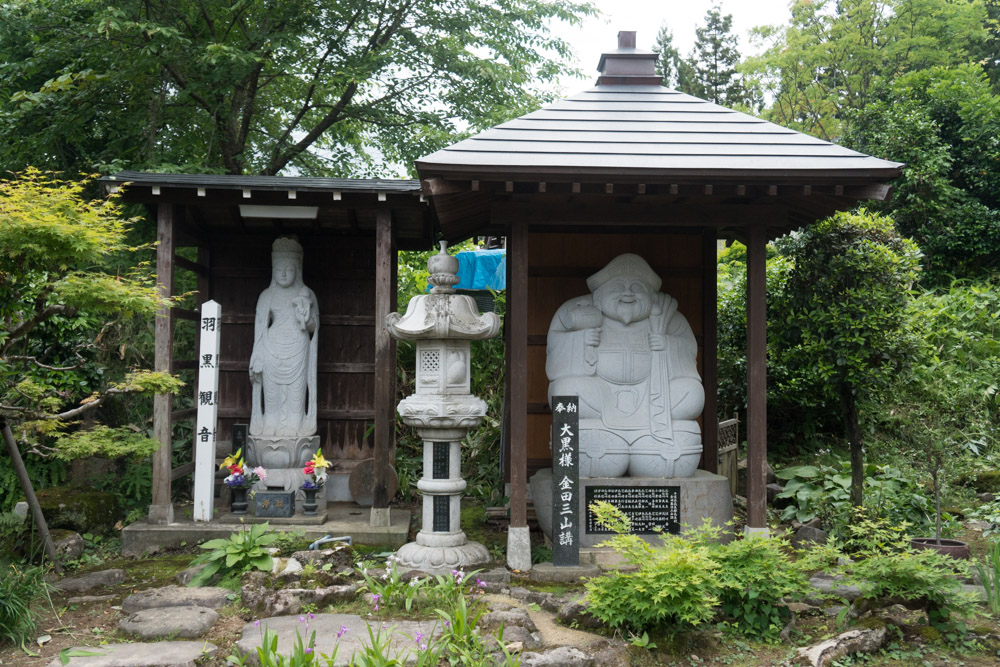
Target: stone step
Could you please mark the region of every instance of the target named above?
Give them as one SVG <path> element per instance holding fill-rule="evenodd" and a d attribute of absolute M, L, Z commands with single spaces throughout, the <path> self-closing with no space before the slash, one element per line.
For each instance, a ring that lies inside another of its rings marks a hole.
<path fill-rule="evenodd" d="M 147 609 L 133 613 L 120 620 L 118 627 L 124 632 L 145 639 L 153 639 L 165 637 L 196 638 L 201 636 L 214 626 L 218 619 L 218 613 L 212 609 L 196 606 L 178 606 Z"/>
<path fill-rule="evenodd" d="M 190 641 L 138 643 L 107 645 L 92 647 L 75 647 L 68 652 L 91 653 L 95 655 L 70 657 L 65 666 L 70 667 L 195 667 L 200 662 L 215 655 L 218 647 L 206 642 Z M 48 667 L 62 667 L 62 660 L 58 657 L 49 662 Z"/>
<path fill-rule="evenodd" d="M 125 579 L 125 573 L 123 569 L 111 569 L 93 572 L 75 577 L 67 577 L 55 582 L 52 586 L 61 591 L 78 593 L 87 591 L 95 588 L 111 586 L 123 583 Z"/>
<path fill-rule="evenodd" d="M 233 591 L 219 587 L 189 587 L 168 586 L 164 587 L 145 590 L 134 594 L 125 599 L 122 605 L 123 613 L 130 614 L 146 609 L 188 606 L 206 607 L 215 610 L 219 609 L 229 603 L 230 597 L 236 595 Z"/>

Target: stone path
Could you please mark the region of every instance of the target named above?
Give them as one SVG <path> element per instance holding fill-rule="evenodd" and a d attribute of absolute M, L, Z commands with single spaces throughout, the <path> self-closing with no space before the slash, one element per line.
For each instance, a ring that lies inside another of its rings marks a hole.
<path fill-rule="evenodd" d="M 210 643 L 193 641 L 173 642 L 139 643 L 111 645 L 96 647 L 76 647 L 74 651 L 99 654 L 91 656 L 74 656 L 67 662 L 68 667 L 195 667 L 198 660 L 215 656 L 218 647 Z M 47 667 L 62 667 L 61 660 L 57 657 L 49 663 Z"/>
<path fill-rule="evenodd" d="M 330 655 L 337 647 L 337 657 L 334 665 L 348 665 L 351 657 L 364 646 L 371 644 L 368 625 L 364 619 L 358 615 L 338 614 L 315 614 L 307 623 L 296 616 L 281 616 L 263 619 L 245 626 L 236 647 L 240 653 L 249 655 L 248 664 L 257 664 L 256 649 L 261 646 L 265 628 L 278 635 L 278 653 L 290 654 L 298 633 L 306 641 L 315 630 L 317 640 L 316 649 L 322 654 Z M 395 657 L 398 653 L 402 659 L 416 649 L 416 640 L 419 634 L 430 637 L 440 635 L 436 621 L 386 621 L 384 632 L 391 632 L 389 655 Z M 372 621 L 372 632 L 380 631 L 376 621 Z"/>
<path fill-rule="evenodd" d="M 124 632 L 145 639 L 153 639 L 168 636 L 174 636 L 182 638 L 196 638 L 201 636 L 215 625 L 218 619 L 218 613 L 212 609 L 196 606 L 178 606 L 147 609 L 128 615 L 119 622 L 118 627 Z"/>
<path fill-rule="evenodd" d="M 53 587 L 60 591 L 80 593 L 99 587 L 105 587 L 120 584 L 125 581 L 125 573 L 123 569 L 111 569 L 93 572 L 81 576 L 64 578 L 54 583 Z"/>
<path fill-rule="evenodd" d="M 124 600 L 122 607 L 124 612 L 130 614 L 146 609 L 169 607 L 190 606 L 205 607 L 216 610 L 224 606 L 230 602 L 230 596 L 234 595 L 233 591 L 218 587 L 204 587 L 194 588 L 174 586 L 167 586 L 162 588 L 150 589 L 131 595 Z"/>

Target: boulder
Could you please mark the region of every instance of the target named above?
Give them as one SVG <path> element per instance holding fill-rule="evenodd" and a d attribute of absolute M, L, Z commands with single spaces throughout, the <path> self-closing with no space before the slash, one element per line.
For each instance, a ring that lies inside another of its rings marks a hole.
<path fill-rule="evenodd" d="M 168 586 L 160 588 L 150 589 L 131 595 L 124 600 L 122 608 L 125 613 L 130 614 L 146 609 L 189 606 L 204 607 L 217 610 L 229 603 L 230 597 L 236 595 L 231 591 L 225 588 L 213 587 L 201 587 L 197 588 L 173 586 Z"/>
<path fill-rule="evenodd" d="M 111 569 L 93 572 L 81 576 L 65 578 L 53 583 L 53 587 L 61 591 L 78 593 L 87 591 L 94 588 L 111 586 L 120 584 L 125 581 L 125 572 L 121 569 Z"/>
<path fill-rule="evenodd" d="M 292 557 L 304 565 L 311 563 L 316 569 L 323 569 L 327 565 L 331 566 L 326 571 L 337 572 L 345 568 L 352 568 L 354 561 L 353 548 L 344 542 L 328 548 L 293 552 Z"/>
<path fill-rule="evenodd" d="M 145 639 L 151 639 L 174 636 L 181 638 L 196 638 L 201 636 L 214 626 L 218 619 L 218 613 L 211 609 L 195 606 L 180 606 L 145 609 L 126 616 L 117 625 L 124 632 Z"/>
<path fill-rule="evenodd" d="M 37 491 L 37 495 L 43 514 L 50 529 L 63 528 L 82 533 L 88 532 L 95 533 L 110 532 L 120 517 L 120 508 L 117 496 L 113 493 L 84 488 L 68 487 L 51 487 Z"/>
<path fill-rule="evenodd" d="M 828 533 L 818 528 L 808 525 L 802 525 L 795 532 L 790 541 L 793 547 L 801 549 L 806 547 L 810 544 L 825 544 L 828 539 Z"/>
<path fill-rule="evenodd" d="M 333 583 L 334 577 L 328 577 L 329 585 L 321 585 L 308 588 L 298 585 L 298 581 L 291 577 L 280 582 L 288 587 L 277 586 L 274 577 L 262 572 L 252 572 L 244 574 L 242 581 L 242 605 L 262 616 L 274 616 L 298 614 L 306 604 L 321 607 L 332 603 L 351 601 L 356 595 L 358 583 Z"/>
<path fill-rule="evenodd" d="M 505 624 L 501 640 L 506 645 L 519 644 L 522 651 L 540 648 L 543 645 L 537 636 L 524 627 L 515 625 L 507 626 Z"/>
<path fill-rule="evenodd" d="M 85 547 L 84 541 L 80 534 L 73 531 L 58 529 L 50 532 L 56 552 L 63 561 L 77 559 L 83 554 Z"/>
<path fill-rule="evenodd" d="M 537 627 L 526 610 L 519 608 L 511 608 L 513 609 L 503 611 L 493 610 L 483 615 L 479 620 L 478 627 L 489 632 L 495 632 L 502 624 L 505 628 L 510 627 L 520 627 L 524 628 L 530 632 L 537 632 Z M 512 639 L 511 641 L 521 641 L 518 639 Z"/>
<path fill-rule="evenodd" d="M 577 648 L 563 646 L 540 653 L 522 653 L 521 667 L 593 667 L 594 659 Z"/>
<path fill-rule="evenodd" d="M 571 601 L 566 603 L 558 610 L 557 619 L 564 625 L 577 627 L 594 629 L 602 627 L 603 623 L 599 619 L 588 613 L 586 601 L 584 599 Z"/>

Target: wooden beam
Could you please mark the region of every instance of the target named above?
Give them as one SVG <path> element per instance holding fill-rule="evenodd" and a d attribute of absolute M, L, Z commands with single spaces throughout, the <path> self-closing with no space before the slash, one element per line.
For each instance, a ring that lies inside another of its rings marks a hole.
<path fill-rule="evenodd" d="M 161 445 L 152 455 L 152 503 L 149 509 L 149 521 L 156 524 L 170 524 L 173 520 L 173 508 L 171 498 L 172 421 L 171 416 L 172 394 L 155 394 L 153 404 L 153 425 L 154 437 Z M 157 218 L 157 282 L 159 297 L 165 300 L 171 297 L 173 292 L 174 224 L 181 209 L 165 202 L 158 205 Z M 171 367 L 173 344 L 172 318 L 168 304 L 158 310 L 155 322 L 154 369 L 159 372 L 169 372 Z"/>
<path fill-rule="evenodd" d="M 200 318 L 198 310 L 175 308 L 171 308 L 170 316 L 175 319 L 180 319 L 197 322 Z"/>
<path fill-rule="evenodd" d="M 385 326 L 385 319 L 395 306 L 393 298 L 395 290 L 392 284 L 393 265 L 397 262 L 392 252 L 392 229 L 390 209 L 378 209 L 376 214 L 375 301 L 375 405 L 373 510 L 371 520 L 373 524 L 380 522 L 387 526 L 389 501 L 387 486 L 389 459 L 395 433 L 394 405 L 395 391 L 394 383 L 395 371 L 395 360 L 392 354 L 391 338 Z M 375 510 L 384 510 L 382 518 Z"/>
<path fill-rule="evenodd" d="M 747 231 L 747 392 L 748 425 L 747 430 L 748 451 L 747 474 L 747 527 L 753 529 L 767 529 L 766 506 L 766 478 L 767 438 L 766 401 L 766 231 L 765 225 L 751 225 Z"/>
<path fill-rule="evenodd" d="M 526 500 L 527 472 L 527 363 L 528 269 L 529 261 L 527 224 L 523 220 L 512 222 L 508 237 L 508 264 L 511 270 L 511 279 L 508 285 L 507 325 L 510 332 L 508 352 L 508 372 L 510 376 L 510 439 L 511 443 L 510 464 L 511 503 L 510 527 L 527 527 Z"/>
<path fill-rule="evenodd" d="M 175 255 L 174 260 L 175 266 L 181 268 L 194 272 L 199 276 L 207 275 L 208 268 L 197 262 L 189 260 L 181 256 Z"/>
<path fill-rule="evenodd" d="M 195 466 L 195 462 L 190 462 L 173 469 L 171 472 L 171 480 L 174 481 L 190 474 L 194 472 Z"/>
<path fill-rule="evenodd" d="M 424 192 L 430 196 L 434 196 L 448 194 L 452 194 L 466 191 L 465 187 L 454 181 L 448 181 L 439 177 L 426 179 L 421 181 L 421 185 Z"/>
<path fill-rule="evenodd" d="M 717 358 L 718 354 L 717 335 L 717 237 L 715 229 L 706 229 L 702 238 L 702 355 L 702 374 L 705 397 L 702 422 L 703 426 L 703 469 L 711 473 L 718 473 L 718 459 Z"/>
<path fill-rule="evenodd" d="M 892 192 L 893 186 L 886 184 L 874 184 L 862 186 L 850 186 L 843 189 L 843 195 L 857 199 L 869 200 L 886 201 L 890 198 Z"/>
<path fill-rule="evenodd" d="M 494 212 L 508 221 L 529 220 L 540 225 L 552 225 L 556 224 L 614 226 L 611 220 L 622 220 L 621 226 L 653 225 L 658 226 L 685 225 L 690 226 L 731 225 L 736 218 L 744 223 L 751 221 L 765 221 L 784 211 L 772 203 L 759 205 L 749 203 L 708 205 L 691 202 L 674 203 L 647 198 L 637 199 L 624 203 L 593 199 L 586 195 L 570 201 L 504 201 L 494 203 Z"/>

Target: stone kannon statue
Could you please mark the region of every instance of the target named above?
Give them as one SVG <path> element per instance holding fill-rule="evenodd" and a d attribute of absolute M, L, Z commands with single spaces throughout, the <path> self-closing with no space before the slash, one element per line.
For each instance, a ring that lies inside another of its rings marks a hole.
<path fill-rule="evenodd" d="M 586 281 L 591 294 L 566 301 L 555 313 L 548 332 L 546 368 L 549 400 L 555 395 L 578 395 L 580 399 L 580 477 L 691 477 L 697 468 L 702 450 L 700 426 L 697 421 L 704 407 L 704 391 L 696 366 L 697 344 L 688 321 L 678 310 L 677 299 L 659 292 L 662 281 L 643 259 L 635 254 L 622 254 Z"/>
<path fill-rule="evenodd" d="M 283 237 L 276 240 L 272 247 L 272 277 L 270 285 L 260 294 L 257 302 L 253 344 L 249 372 L 252 389 L 252 404 L 247 457 L 249 464 L 265 466 L 269 474 L 268 485 L 297 488 L 296 474 L 317 449 L 319 437 L 315 435 L 317 426 L 317 347 L 319 323 L 318 303 L 314 292 L 304 284 L 302 276 L 303 249 L 296 239 Z M 287 469 L 287 473 L 275 473 L 281 469 Z"/>

